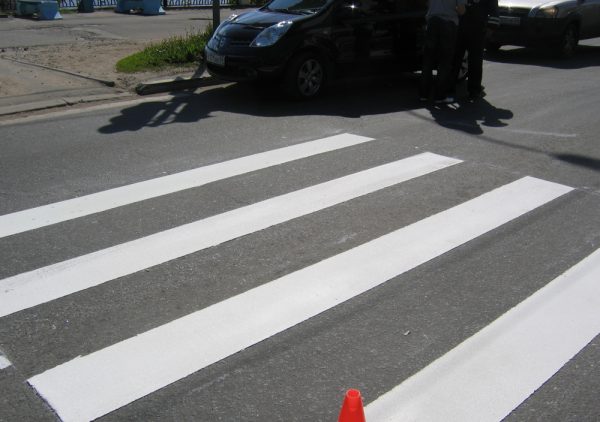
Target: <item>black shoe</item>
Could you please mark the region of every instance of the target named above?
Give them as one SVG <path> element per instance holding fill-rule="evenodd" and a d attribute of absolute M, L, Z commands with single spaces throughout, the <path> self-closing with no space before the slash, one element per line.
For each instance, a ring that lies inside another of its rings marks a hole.
<path fill-rule="evenodd" d="M 471 102 L 477 101 L 478 100 L 486 96 L 486 95 L 485 91 L 481 90 L 482 91 L 474 92 L 470 92 L 468 96 L 468 100 Z"/>
<path fill-rule="evenodd" d="M 455 102 L 455 101 L 454 97 L 450 96 L 446 96 L 448 97 L 440 98 L 436 99 L 435 102 L 437 104 L 451 104 Z"/>

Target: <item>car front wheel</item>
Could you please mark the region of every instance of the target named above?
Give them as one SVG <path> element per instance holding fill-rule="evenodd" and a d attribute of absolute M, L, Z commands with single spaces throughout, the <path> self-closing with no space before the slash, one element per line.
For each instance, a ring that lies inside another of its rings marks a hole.
<path fill-rule="evenodd" d="M 570 24 L 566 29 L 559 43 L 558 48 L 557 54 L 562 58 L 568 58 L 574 55 L 579 40 L 578 37 L 578 30 L 576 24 Z"/>
<path fill-rule="evenodd" d="M 299 54 L 292 58 L 286 72 L 284 82 L 284 88 L 289 95 L 297 99 L 309 99 L 315 97 L 323 91 L 327 80 L 327 68 L 325 60 L 319 54 L 311 52 L 306 52 Z"/>

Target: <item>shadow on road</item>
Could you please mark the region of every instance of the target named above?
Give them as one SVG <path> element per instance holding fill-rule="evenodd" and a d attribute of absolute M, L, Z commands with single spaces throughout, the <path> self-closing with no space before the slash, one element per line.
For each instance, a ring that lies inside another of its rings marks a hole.
<path fill-rule="evenodd" d="M 495 127 L 501 127 L 509 125 L 505 121 L 511 119 L 513 115 L 512 111 L 495 107 L 485 99 L 481 99 L 475 102 L 462 102 L 448 106 L 430 106 L 428 108 L 433 118 L 439 125 L 450 129 L 462 131 L 474 135 L 482 135 L 484 132 L 482 126 Z"/>
<path fill-rule="evenodd" d="M 216 112 L 224 112 L 263 117 L 275 117 L 315 115 L 338 116 L 348 118 L 359 118 L 363 116 L 390 113 L 421 108 L 422 104 L 418 102 L 416 89 L 417 79 L 416 75 L 407 75 L 374 79 L 357 79 L 344 81 L 333 85 L 322 97 L 308 101 L 293 101 L 286 98 L 276 89 L 264 87 L 260 88 L 251 84 L 233 84 L 223 87 L 219 87 L 201 92 L 175 96 L 170 101 L 161 100 L 145 102 L 121 110 L 121 114 L 111 119 L 109 124 L 99 129 L 99 133 L 110 134 L 126 131 L 136 131 L 146 127 L 155 127 L 167 124 L 197 122 L 210 117 Z"/>
<path fill-rule="evenodd" d="M 223 112 L 265 117 L 306 116 L 322 115 L 349 118 L 406 111 L 425 121 L 434 121 L 441 126 L 475 136 L 482 141 L 539 154 L 550 155 L 559 160 L 578 166 L 600 171 L 600 160 L 591 157 L 553 154 L 547 151 L 495 138 L 484 132 L 485 127 L 505 127 L 513 116 L 513 111 L 496 107 L 484 98 L 473 103 L 463 102 L 449 106 L 427 106 L 431 119 L 415 111 L 424 108 L 423 102 L 418 101 L 416 87 L 419 79 L 414 75 L 404 75 L 400 77 L 390 77 L 374 79 L 350 80 L 336 84 L 322 97 L 309 101 L 292 101 L 285 98 L 275 89 L 259 89 L 253 85 L 235 84 L 219 87 L 196 93 L 186 93 L 173 97 L 167 101 L 163 99 L 143 102 L 121 110 L 121 114 L 112 118 L 109 124 L 100 128 L 99 133 L 110 134 L 128 131 L 137 131 L 146 127 L 157 127 L 171 124 L 194 123 L 210 118 L 216 112 Z"/>
<path fill-rule="evenodd" d="M 580 155 L 572 154 L 555 154 L 554 157 L 558 159 L 581 167 L 585 167 L 596 171 L 600 171 L 600 159 Z"/>
<path fill-rule="evenodd" d="M 518 48 L 504 49 L 491 53 L 486 51 L 485 60 L 493 62 L 512 64 L 518 64 L 534 66 L 547 67 L 559 69 L 577 69 L 600 66 L 600 46 L 579 45 L 573 57 L 566 59 L 561 59 L 553 56 L 551 52 L 540 49 Z"/>

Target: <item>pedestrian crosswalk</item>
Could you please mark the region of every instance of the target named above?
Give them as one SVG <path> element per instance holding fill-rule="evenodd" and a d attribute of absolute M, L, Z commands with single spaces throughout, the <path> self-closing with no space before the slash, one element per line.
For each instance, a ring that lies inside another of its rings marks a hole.
<path fill-rule="evenodd" d="M 348 134 L 341 134 L 326 138 L 261 153 L 162 177 L 80 197 L 0 216 L 0 238 L 30 230 L 122 206 L 167 194 L 204 185 L 216 181 L 257 170 L 263 169 L 295 160 L 370 141 L 370 138 Z"/>
<path fill-rule="evenodd" d="M 27 382 L 63 421 L 86 421 L 117 413 L 128 406 L 229 359 L 297 327 L 301 327 L 415 269 L 525 219 L 559 199 L 573 195 L 572 187 L 528 176 L 510 177 L 508 182 L 497 183 L 493 188 L 407 225 L 393 228 L 385 233 L 240 292 L 233 290 L 226 298 L 141 332 L 131 332 L 120 340 L 78 357 L 61 350 L 61 360 L 28 375 Z M 432 362 L 424 362 L 421 369 L 395 387 L 365 384 L 365 389 L 378 392 L 376 397 L 367 397 L 367 421 L 440 420 L 501 420 L 600 333 L 600 252 L 595 252 L 554 280 L 471 337 Z M 78 292 L 75 300 L 98 287 L 157 266 L 276 227 L 282 227 L 304 217 L 379 195 L 384 190 L 422 181 L 466 164 L 460 159 L 424 152 L 273 197 L 213 216 L 0 280 L 0 318 L 16 321 L 45 304 L 62 301 Z M 341 134 L 153 180 L 0 216 L 0 236 L 8 238 L 43 227 L 238 175 L 367 143 L 376 147 L 376 139 L 349 134 Z M 202 414 L 193 419 L 199 420 L 247 420 L 309 420 L 307 415 L 268 417 L 233 409 L 221 416 Z M 561 331 L 561 342 L 546 334 L 550 326 Z M 376 352 L 392 360 L 398 358 L 395 349 Z M 6 350 L 14 365 L 19 366 L 18 350 Z M 462 400 L 471 401 L 471 406 L 452 406 Z M 223 396 L 221 406 L 231 406 L 232 400 Z M 539 357 L 540 365 L 532 365 L 531 355 Z M 314 420 L 330 420 L 331 416 L 324 415 Z M 0 344 L 12 344 L 8 339 L 0 338 Z M 10 337 L 12 333 L 0 330 L 0 335 Z M 334 415 L 338 403 L 331 403 Z M 187 419 L 171 415 L 172 420 Z M 291 389 L 294 379 L 287 380 Z"/>
<path fill-rule="evenodd" d="M 501 420 L 553 375 L 600 332 L 600 316 L 598 299 L 600 295 L 600 249 L 592 254 L 473 336 L 394 389 L 370 404 L 366 410 L 367 420 L 382 421 L 429 420 L 464 421 L 468 420 L 491 421 Z"/>
<path fill-rule="evenodd" d="M 4 316 L 122 276 L 154 266 L 265 228 L 299 217 L 436 170 L 459 162 L 454 159 L 425 153 L 277 197 L 143 238 L 53 265 L 5 279 L 0 281 L 1 300 L 0 305 L 0 316 Z"/>

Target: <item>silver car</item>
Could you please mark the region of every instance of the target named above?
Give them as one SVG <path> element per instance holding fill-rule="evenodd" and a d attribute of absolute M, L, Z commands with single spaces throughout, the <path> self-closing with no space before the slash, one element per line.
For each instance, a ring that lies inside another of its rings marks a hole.
<path fill-rule="evenodd" d="M 560 0 L 547 2 L 543 0 L 499 0 L 499 7 L 500 27 L 487 39 L 486 46 L 488 51 L 498 50 L 503 45 L 512 45 L 532 47 L 543 47 L 552 49 L 556 54 L 562 57 L 570 57 L 574 52 L 580 39 L 600 37 L 600 0 Z"/>

